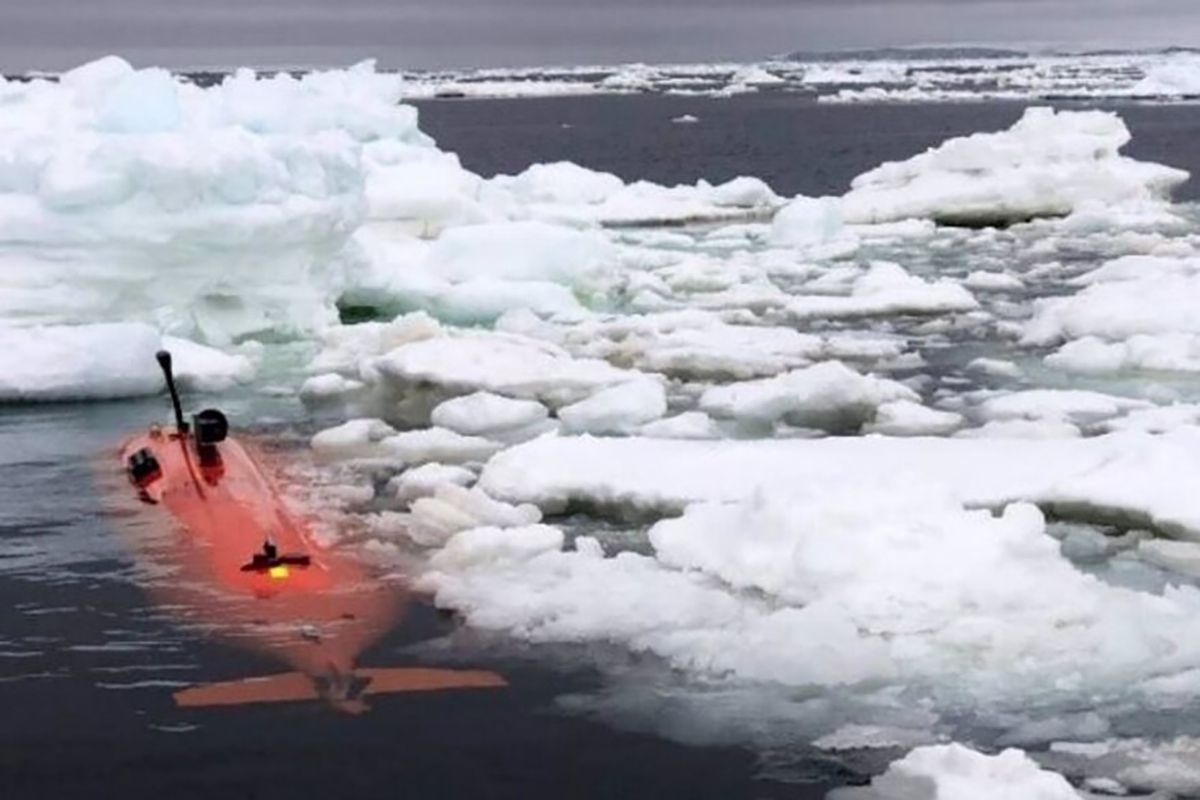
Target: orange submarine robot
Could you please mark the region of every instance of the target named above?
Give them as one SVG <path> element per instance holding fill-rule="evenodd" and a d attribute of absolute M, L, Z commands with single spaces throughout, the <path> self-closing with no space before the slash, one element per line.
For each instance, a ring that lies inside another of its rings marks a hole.
<path fill-rule="evenodd" d="M 161 350 L 156 356 L 164 374 L 175 416 L 175 427 L 155 425 L 123 444 L 120 457 L 144 511 L 133 514 L 137 521 L 164 535 L 141 537 L 143 553 L 159 568 L 147 588 L 157 601 L 225 641 L 266 654 L 284 663 L 291 671 L 265 676 L 187 687 L 173 695 L 178 706 L 193 708 L 276 702 L 324 701 L 340 710 L 355 713 L 366 710 L 369 696 L 387 693 L 504 687 L 502 676 L 483 670 L 421 668 L 368 668 L 355 666 L 358 655 L 394 627 L 406 605 L 407 591 L 401 582 L 373 577 L 358 559 L 334 549 L 320 550 L 313 543 L 307 521 L 289 511 L 255 451 L 230 435 L 226 416 L 216 409 L 202 410 L 186 423 L 174 380 L 170 353 Z"/>

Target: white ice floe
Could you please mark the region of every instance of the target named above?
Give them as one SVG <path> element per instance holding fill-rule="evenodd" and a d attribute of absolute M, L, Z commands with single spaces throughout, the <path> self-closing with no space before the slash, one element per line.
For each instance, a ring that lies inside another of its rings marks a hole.
<path fill-rule="evenodd" d="M 932 409 L 911 400 L 898 400 L 881 404 L 876 410 L 875 419 L 864 427 L 865 432 L 896 436 L 909 436 L 942 435 L 953 432 L 964 424 L 964 418 L 960 414 Z"/>
<path fill-rule="evenodd" d="M 838 201 L 833 198 L 814 198 L 797 197 L 778 211 L 772 220 L 771 237 L 772 243 L 779 246 L 802 247 L 825 244 L 834 240 L 844 233 L 843 217 Z"/>
<path fill-rule="evenodd" d="M 398 393 L 417 384 L 430 384 L 455 394 L 466 394 L 481 390 L 516 398 L 540 400 L 555 406 L 583 399 L 601 389 L 628 380 L 636 375 L 599 360 L 574 358 L 563 349 L 544 342 L 509 334 L 463 331 L 456 334 L 435 337 L 402 345 L 375 360 L 371 368 Z"/>
<path fill-rule="evenodd" d="M 310 371 L 319 375 L 341 375 L 345 378 L 368 380 L 374 373 L 369 364 L 376 358 L 406 344 L 448 335 L 447 329 L 423 311 L 399 316 L 388 322 L 368 322 L 360 324 L 331 326 L 323 331 L 321 337 L 321 348 L 310 364 Z M 327 389 L 333 389 L 336 383 L 329 380 Z"/>
<path fill-rule="evenodd" d="M 477 479 L 475 473 L 463 467 L 430 462 L 407 470 L 389 480 L 387 487 L 388 493 L 400 503 L 407 505 L 422 497 L 432 496 L 442 484 L 450 484 L 467 487 Z"/>
<path fill-rule="evenodd" d="M 1019 278 L 1008 273 L 985 271 L 973 271 L 963 281 L 963 285 L 972 290 L 987 292 L 1000 292 L 1019 291 L 1024 288 L 1024 282 Z"/>
<path fill-rule="evenodd" d="M 336 373 L 326 373 L 319 375 L 313 376 L 305 380 L 299 390 L 299 395 L 303 402 L 312 405 L 319 405 L 327 401 L 334 401 L 345 400 L 360 394 L 367 388 L 364 382 L 345 377 Z"/>
<path fill-rule="evenodd" d="M 492 527 L 522 529 L 540 522 L 542 513 L 533 505 L 512 505 L 495 500 L 480 490 L 466 488 L 453 482 L 445 482 L 436 486 L 431 494 L 425 494 L 412 501 L 409 514 L 386 512 L 376 519 L 373 533 L 384 538 L 402 537 L 424 547 L 436 547 L 444 545 L 459 533 Z"/>
<path fill-rule="evenodd" d="M 597 541 L 580 537 L 571 551 L 552 546 L 549 537 L 528 549 L 519 528 L 495 535 L 520 561 L 474 562 L 464 567 L 434 564 L 421 581 L 440 605 L 460 610 L 472 624 L 540 642 L 609 642 L 656 655 L 676 669 L 699 676 L 799 686 L 922 685 L 933 705 L 969 700 L 975 708 L 1015 702 L 1054 685 L 1064 695 L 1128 692 L 1129 684 L 1198 668 L 1200 648 L 1185 635 L 1200 604 L 1200 592 L 1188 587 L 1171 588 L 1162 596 L 1115 587 L 1082 573 L 1063 557 L 1036 507 L 1010 503 L 998 517 L 986 510 L 968 510 L 918 476 L 863 474 L 854 482 L 804 481 L 791 469 L 784 480 L 734 501 L 709 500 L 689 505 L 681 517 L 658 522 L 649 532 L 652 555 L 624 552 L 607 557 Z M 714 464 L 695 458 L 689 471 L 702 474 Z M 1078 669 L 1081 658 L 1090 665 L 1084 685 Z M 625 463 L 626 472 L 645 476 L 636 463 Z M 722 470 L 724 483 L 743 483 Z"/>
<path fill-rule="evenodd" d="M 1200 740 L 1190 735 L 1181 735 L 1158 740 L 1140 738 L 1076 741 L 1070 740 L 1055 742 L 1041 760 L 1056 769 L 1085 779 L 1085 786 L 1106 795 L 1122 795 L 1147 792 L 1163 792 L 1170 796 L 1191 796 L 1200 791 Z M 1157 680 L 1154 684 L 1176 700 L 1163 707 L 1174 707 L 1194 696 L 1200 672 L 1191 672 Z"/>
<path fill-rule="evenodd" d="M 316 376 L 307 380 L 301 393 L 308 403 L 344 403 L 348 409 L 411 425 L 428 424 L 433 409 L 444 401 L 481 391 L 511 399 L 537 401 L 553 408 L 582 400 L 601 389 L 639 377 L 639 373 L 621 369 L 599 359 L 577 358 L 559 346 L 522 335 L 489 331 L 446 328 L 421 311 L 401 316 L 388 323 L 367 323 L 329 328 L 324 335 L 324 346 L 308 367 Z M 529 430 L 527 426 L 510 428 L 505 434 Z"/>
<path fill-rule="evenodd" d="M 500 443 L 477 436 L 467 436 L 448 429 L 438 427 L 397 433 L 391 426 L 379 419 L 355 419 L 316 434 L 311 442 L 314 452 L 321 458 L 336 461 L 352 461 L 383 462 L 405 466 L 417 466 L 429 463 L 452 465 L 483 461 L 504 447 Z"/>
<path fill-rule="evenodd" d="M 786 311 L 797 319 L 863 317 L 896 314 L 939 314 L 949 312 L 971 311 L 979 307 L 978 301 L 958 283 L 945 279 L 929 282 L 910 274 L 899 265 L 887 262 L 875 262 L 870 269 L 853 280 L 848 295 L 800 295 L 787 302 Z"/>
<path fill-rule="evenodd" d="M 790 327 L 728 324 L 715 312 L 688 310 L 629 316 L 585 322 L 574 326 L 563 335 L 562 344 L 579 355 L 606 359 L 615 363 L 628 364 L 642 371 L 663 373 L 674 377 L 711 379 L 722 378 L 744 379 L 771 375 L 807 364 L 819 358 L 844 352 L 846 343 L 799 332 Z M 896 353 L 894 347 L 883 347 L 884 357 Z"/>
<path fill-rule="evenodd" d="M 1083 390 L 1036 389 L 1016 392 L 995 397 L 984 401 L 979 408 L 980 415 L 986 420 L 1029 420 L 1064 421 L 1076 425 L 1093 423 L 1116 417 L 1130 410 L 1145 409 L 1152 405 L 1148 402 Z"/>
<path fill-rule="evenodd" d="M 1163 98 L 1183 98 L 1200 96 L 1200 57 L 1193 53 L 1186 53 L 1173 56 L 1149 67 L 1142 78 L 1130 90 L 1131 94 L 1138 97 Z"/>
<path fill-rule="evenodd" d="M 1009 419 L 988 421 L 981 426 L 963 429 L 953 434 L 956 438 L 989 439 L 1023 439 L 1027 440 L 1050 439 L 1068 439 L 1081 437 L 1083 433 L 1079 426 L 1055 417 L 1034 419 Z"/>
<path fill-rule="evenodd" d="M 1030 343 L 1049 344 L 1093 335 L 1109 341 L 1121 341 L 1136 335 L 1200 334 L 1200 323 L 1193 312 L 1190 299 L 1200 291 L 1200 260 L 1192 258 L 1130 257 L 1113 261 L 1079 279 L 1084 288 L 1071 295 L 1037 301 L 1035 315 L 1027 327 L 1025 339 Z"/>
<path fill-rule="evenodd" d="M 1087 374 L 1109 374 L 1140 370 L 1184 372 L 1200 372 L 1200 335 L 1188 333 L 1167 333 L 1155 335 L 1136 334 L 1123 341 L 1107 342 L 1098 337 L 1088 336 L 1068 342 L 1045 358 L 1046 365 L 1069 372 Z"/>
<path fill-rule="evenodd" d="M 919 399 L 912 390 L 894 381 L 860 374 L 838 362 L 823 363 L 770 378 L 709 388 L 700 398 L 700 408 L 713 417 L 756 423 L 771 424 L 784 421 L 791 425 L 835 431 L 854 430 L 873 420 L 880 405 L 897 400 L 913 401 Z"/>
<path fill-rule="evenodd" d="M 246 383 L 253 379 L 257 371 L 253 360 L 246 355 L 226 352 L 175 337 L 163 336 L 162 348 L 172 353 L 174 374 L 182 386 L 200 391 L 217 392 L 226 390 L 237 384 Z"/>
<path fill-rule="evenodd" d="M 702 179 L 694 185 L 664 186 L 645 181 L 626 184 L 614 175 L 595 171 L 567 162 L 534 165 L 517 176 L 498 176 L 490 180 L 485 194 L 490 202 L 509 209 L 513 213 L 550 221 L 574 224 L 632 225 L 735 220 L 768 216 L 784 202 L 762 179 L 742 176 L 716 186 Z"/>
<path fill-rule="evenodd" d="M 1016 363 L 1002 359 L 980 357 L 973 360 L 967 364 L 967 370 L 997 377 L 1018 378 L 1023 374 L 1020 368 Z"/>
<path fill-rule="evenodd" d="M 755 178 L 672 187 L 635 183 L 568 164 L 535 165 L 520 176 L 484 180 L 418 130 L 416 109 L 401 104 L 403 77 L 377 73 L 369 62 L 347 70 L 261 77 L 244 69 L 207 88 L 156 69 L 138 70 L 111 56 L 67 73 L 59 79 L 4 83 L 0 147 L 10 158 L 0 181 L 0 220 L 11 233 L 0 246 L 0 320 L 24 325 L 138 320 L 189 338 L 223 346 L 249 337 L 309 335 L 336 321 L 335 301 L 402 311 L 424 308 L 458 322 L 490 322 L 511 308 L 532 308 L 542 314 L 579 314 L 614 266 L 614 246 L 601 234 L 550 223 L 581 225 L 748 218 L 768 215 L 784 201 Z"/>
<path fill-rule="evenodd" d="M 887 163 L 856 178 L 849 193 L 842 198 L 842 211 L 849 222 L 884 222 L 914 217 L 929 218 L 942 223 L 972 225 L 1005 225 L 1040 217 L 1066 216 L 1088 201 L 1111 206 L 1160 202 L 1167 199 L 1171 190 L 1188 179 L 1185 171 L 1123 157 L 1118 152 L 1131 138 L 1125 125 L 1115 113 L 1099 111 L 1055 111 L 1048 108 L 1032 108 L 1010 130 L 953 139 L 907 161 Z"/>
<path fill-rule="evenodd" d="M 452 539 L 431 558 L 431 566 L 438 568 L 462 569 L 475 564 L 490 564 L 512 562 L 519 563 L 536 554 L 558 550 L 562 545 L 564 538 L 560 530 L 546 525 L 532 525 L 508 530 L 494 527 L 478 527 L 464 531 Z"/>
<path fill-rule="evenodd" d="M 466 226 L 450 230 L 438 238 L 430 248 L 422 268 L 451 282 L 462 282 L 480 278 L 491 278 L 513 282 L 543 281 L 585 290 L 615 266 L 616 250 L 610 241 L 596 232 L 581 231 L 534 221 Z"/>
<path fill-rule="evenodd" d="M 965 53 L 953 48 L 941 54 L 933 50 L 897 56 L 893 51 L 858 54 L 854 57 L 796 54 L 786 59 L 757 64 L 631 64 L 447 70 L 405 72 L 401 95 L 406 99 L 555 97 L 645 93 L 691 96 L 724 97 L 765 89 L 812 92 L 825 102 L 880 102 L 1043 101 L 1065 98 L 1084 100 L 1133 98 L 1175 102 L 1198 94 L 1196 55 L 1188 52 L 1008 53 Z"/>
<path fill-rule="evenodd" d="M 641 378 L 604 389 L 586 399 L 559 409 L 557 414 L 567 431 L 577 433 L 610 434 L 630 433 L 642 425 L 660 418 L 666 413 L 667 407 L 665 388 L 662 382 L 651 378 Z"/>
<path fill-rule="evenodd" d="M 406 465 L 419 465 L 432 462 L 448 464 L 459 464 L 483 461 L 503 448 L 502 444 L 477 436 L 466 436 L 447 429 L 434 427 L 428 429 L 402 432 L 383 439 L 379 444 L 381 452 L 398 459 Z"/>
<path fill-rule="evenodd" d="M 219 391 L 254 377 L 255 364 L 245 355 L 227 353 L 178 338 L 162 336 L 154 327 L 138 323 L 98 323 L 89 325 L 16 328 L 0 327 L 0 402 L 33 402 L 121 398 L 156 394 L 164 390 L 163 377 L 154 357 L 158 350 L 167 349 L 174 355 L 174 371 L 182 388 L 203 391 Z"/>
<path fill-rule="evenodd" d="M 1109 430 L 1118 431 L 1138 431 L 1148 433 L 1163 433 L 1179 427 L 1200 425 L 1200 404 L 1177 403 L 1169 405 L 1132 411 L 1125 416 L 1104 422 L 1104 427 Z"/>
<path fill-rule="evenodd" d="M 739 500 L 765 487 L 869 486 L 901 475 L 950 489 L 967 505 L 996 506 L 1014 500 L 1025 500 L 1090 519 L 1125 520 L 1193 539 L 1200 538 L 1200 514 L 1179 482 L 1200 471 L 1200 430 L 1183 426 L 1160 436 L 1129 432 L 1091 438 L 1018 439 L 1012 438 L 836 438 L 804 440 L 697 442 L 631 438 L 623 439 L 569 438 L 545 439 L 513 447 L 490 460 L 481 477 L 481 487 L 498 498 L 560 508 L 572 500 L 636 511 L 671 511 L 702 500 Z"/>
<path fill-rule="evenodd" d="M 637 430 L 639 436 L 651 438 L 678 439 L 718 439 L 724 437 L 724 428 L 705 413 L 696 411 L 692 411 L 648 423 Z"/>
<path fill-rule="evenodd" d="M 906 65 L 893 62 L 879 61 L 864 61 L 843 63 L 820 63 L 807 65 L 803 73 L 802 82 L 807 85 L 854 85 L 902 83 L 907 77 L 908 69 Z"/>
<path fill-rule="evenodd" d="M 883 725 L 848 723 L 812 742 L 813 746 L 830 752 L 900 748 L 906 749 L 933 743 L 937 739 L 927 731 Z"/>
<path fill-rule="evenodd" d="M 513 399 L 481 391 L 470 395 L 450 399 L 433 408 L 431 420 L 434 425 L 450 429 L 465 435 L 487 435 L 496 432 L 528 427 L 546 419 L 549 411 L 537 401 Z"/>
<path fill-rule="evenodd" d="M 339 460 L 380 457 L 385 455 L 380 443 L 396 433 L 395 429 L 381 420 L 364 418 L 350 420 L 337 426 L 323 430 L 314 435 L 310 443 L 318 457 Z"/>
<path fill-rule="evenodd" d="M 391 231 L 382 233 L 374 229 L 359 231 L 354 240 L 360 256 L 341 299 L 382 312 L 420 309 L 444 320 L 460 324 L 490 324 L 506 312 L 525 308 L 541 315 L 577 318 L 587 314 L 580 300 L 601 302 L 617 267 L 617 249 L 599 233 L 533 221 L 481 223 L 447 230 L 431 243 Z"/>
<path fill-rule="evenodd" d="M 244 70 L 207 89 L 182 82 L 161 69 L 136 70 L 112 56 L 65 73 L 58 82 L 39 80 L 5 86 L 5 120 L 0 125 L 0 147 L 9 157 L 0 184 L 0 219 L 10 233 L 0 250 L 5 266 L 0 283 L 0 314 L 39 322 L 152 317 L 179 332 L 219 343 L 262 330 L 298 331 L 327 321 L 336 286 L 335 270 L 327 270 L 367 212 L 361 149 L 366 141 L 387 137 L 418 149 L 433 146 L 417 128 L 414 110 L 396 105 L 395 78 L 376 74 L 368 63 L 343 72 L 259 78 Z"/>
<path fill-rule="evenodd" d="M 1068 740 L 1055 742 L 1041 760 L 1056 769 L 1084 779 L 1085 786 L 1104 794 L 1118 795 L 1160 792 L 1172 797 L 1192 796 L 1200 792 L 1200 739 L 1192 735 L 1168 735 L 1162 739 L 1136 738 L 1083 741 Z M 1178 675 L 1166 676 L 1150 683 L 1165 694 L 1155 704 L 1162 710 L 1179 708 L 1190 702 L 1200 685 L 1200 671 L 1192 671 Z"/>
<path fill-rule="evenodd" d="M 1117 259 L 1079 278 L 1080 290 L 1071 295 L 1036 301 L 1034 317 L 1026 324 L 1024 340 L 1029 344 L 1063 344 L 1058 351 L 1046 357 L 1046 365 L 1072 372 L 1101 374 L 1138 370 L 1194 372 L 1200 370 L 1200 326 L 1194 312 L 1194 299 L 1200 292 L 1200 262 L 1193 257 L 1175 258 L 1137 256 Z"/>
<path fill-rule="evenodd" d="M 884 774 L 873 779 L 869 787 L 838 789 L 829 794 L 829 800 L 1014 800 L 1021 797 L 1030 800 L 1080 800 L 1081 796 L 1062 775 L 1044 769 L 1021 750 L 1010 749 L 990 757 L 957 743 L 920 747 L 890 765 Z"/>

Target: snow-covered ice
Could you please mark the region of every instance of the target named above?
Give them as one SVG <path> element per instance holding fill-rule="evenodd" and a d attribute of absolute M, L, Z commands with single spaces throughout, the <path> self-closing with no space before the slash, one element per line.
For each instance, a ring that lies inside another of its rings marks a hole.
<path fill-rule="evenodd" d="M 1200 429 L 1182 427 L 1160 436 L 1131 432 L 1083 439 L 951 438 L 904 438 L 870 437 L 712 442 L 665 441 L 653 439 L 550 438 L 537 440 L 504 451 L 487 464 L 479 484 L 494 496 L 560 509 L 570 501 L 667 513 L 703 500 L 737 500 L 768 486 L 867 486 L 902 475 L 952 489 L 956 497 L 969 505 L 999 506 L 1014 500 L 1025 500 L 1094 520 L 1124 519 L 1172 533 L 1200 539 L 1200 510 L 1195 509 L 1179 483 L 1200 467 L 1200 456 L 1192 452 L 1200 440 Z"/>
<path fill-rule="evenodd" d="M 666 413 L 667 405 L 665 389 L 661 382 L 643 378 L 603 389 L 590 397 L 559 409 L 558 416 L 568 431 L 600 434 L 607 433 L 630 433 L 642 425 L 660 418 Z"/>
<path fill-rule="evenodd" d="M 956 138 L 906 161 L 885 164 L 854 179 L 851 191 L 841 199 L 843 213 L 849 222 L 884 222 L 915 217 L 930 218 L 942 223 L 977 226 L 1010 224 L 1040 217 L 1066 216 L 1087 204 L 1124 205 L 1164 202 L 1172 189 L 1188 179 L 1185 171 L 1123 157 L 1118 151 L 1131 139 L 1127 127 L 1115 113 L 1099 111 L 1055 111 L 1049 108 L 1032 108 L 1008 131 Z"/>
<path fill-rule="evenodd" d="M 165 388 L 154 354 L 164 348 L 174 355 L 174 371 L 182 387 L 199 391 L 221 391 L 255 376 L 254 362 L 245 355 L 228 353 L 174 337 L 163 337 L 154 327 L 140 323 L 98 323 L 94 324 L 11 328 L 0 325 L 0 402 L 62 401 L 122 398 L 156 394 Z"/>
<path fill-rule="evenodd" d="M 831 361 L 770 378 L 710 388 L 700 399 L 700 407 L 711 416 L 771 424 L 782 421 L 801 427 L 812 427 L 836 432 L 852 430 L 874 420 L 876 412 L 883 404 L 899 400 L 913 401 L 917 396 L 908 388 L 889 380 L 860 375 L 839 362 Z"/>
<path fill-rule="evenodd" d="M 1041 768 L 1034 760 L 1020 750 L 1010 749 L 991 757 L 959 744 L 919 747 L 890 765 L 884 774 L 873 779 L 869 787 L 837 790 L 829 795 L 830 800 L 1005 800 L 1018 797 L 1033 800 L 1079 800 L 1080 795 L 1063 776 Z"/>

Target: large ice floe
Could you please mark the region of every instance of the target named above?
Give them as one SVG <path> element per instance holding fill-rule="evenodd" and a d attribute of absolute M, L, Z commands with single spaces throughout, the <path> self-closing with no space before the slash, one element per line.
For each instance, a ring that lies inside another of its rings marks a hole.
<path fill-rule="evenodd" d="M 0 402 L 114 398 L 160 391 L 152 353 L 169 348 L 189 389 L 246 385 L 277 398 L 296 390 L 287 424 L 306 432 L 338 513 L 353 516 L 330 546 L 354 547 L 411 572 L 421 589 L 492 643 L 599 668 L 607 683 L 592 698 L 564 698 L 565 705 L 694 740 L 735 741 L 787 752 L 896 750 L 897 763 L 852 797 L 956 797 L 1073 796 L 1069 786 L 1008 746 L 1041 760 L 1107 742 L 1107 751 L 1053 766 L 1092 788 L 1155 788 L 1155 759 L 1178 759 L 1143 709 L 1171 710 L 1183 736 L 1200 736 L 1179 698 L 1200 671 L 1200 515 L 1189 488 L 1200 470 L 1200 393 L 1180 376 L 1200 370 L 1195 210 L 1169 202 L 1183 172 L 1119 155 L 1129 133 L 1112 112 L 1030 110 L 1011 130 L 958 139 L 862 176 L 844 197 L 781 198 L 757 178 L 664 187 L 556 162 L 485 180 L 420 132 L 404 76 L 380 74 L 369 65 L 296 77 L 236 73 L 207 88 L 109 58 L 50 80 L 0 84 L 0 348 Z M 721 72 L 721 87 L 762 87 L 800 75 L 777 69 Z M 657 86 L 665 72 L 629 68 L 613 84 Z M 861 67 L 811 74 L 811 80 L 860 83 Z"/>
<path fill-rule="evenodd" d="M 0 216 L 5 232 L 0 245 L 0 315 L 7 320 L 55 323 L 137 318 L 219 343 L 266 329 L 303 330 L 329 321 L 332 263 L 366 214 L 359 142 L 385 137 L 417 144 L 425 141 L 413 113 L 374 114 L 374 107 L 394 101 L 384 81 L 365 70 L 262 80 L 245 71 L 208 90 L 182 83 L 164 70 L 135 70 L 122 60 L 108 57 L 65 74 L 59 80 L 4 84 L 0 147 L 6 154 L 0 174 Z"/>
<path fill-rule="evenodd" d="M 619 253 L 595 228 L 606 223 L 763 218 L 782 202 L 763 182 L 750 178 L 680 187 L 634 184 L 568 164 L 538 165 L 520 175 L 488 181 L 468 171 L 418 129 L 416 110 L 400 103 L 402 76 L 378 73 L 369 62 L 341 71 L 260 76 L 243 69 L 210 86 L 195 85 L 160 69 L 138 69 L 110 56 L 57 77 L 0 83 L 0 151 L 0 324 L 20 327 L 129 322 L 147 323 L 164 333 L 223 348 L 244 340 L 310 337 L 338 321 L 338 304 L 399 311 L 423 308 L 460 322 L 490 322 L 513 307 L 574 317 L 605 301 Z M 58 378 L 31 376 L 28 392 L 18 387 L 9 395 L 33 399 Z M 78 396 L 110 392 L 83 388 Z"/>
<path fill-rule="evenodd" d="M 99 323 L 75 326 L 37 326 L 29 328 L 0 327 L 0 402 L 60 401 L 122 398 L 156 394 L 163 389 L 162 377 L 154 358 L 157 351 L 166 348 L 174 355 L 175 374 L 183 388 L 204 391 L 219 391 L 252 379 L 257 371 L 253 357 L 242 353 L 228 353 L 174 337 L 162 336 L 157 329 L 143 323 Z"/>
<path fill-rule="evenodd" d="M 905 162 L 885 164 L 856 178 L 841 204 L 847 219 L 856 222 L 883 222 L 917 216 L 951 224 L 1001 225 L 1047 216 L 1064 216 L 1091 204 L 1151 203 L 1165 199 L 1171 189 L 1187 179 L 1187 172 L 1119 156 L 1119 150 L 1131 137 L 1121 118 L 1110 112 L 1056 112 L 1047 108 L 1030 109 L 1008 132 L 979 134 L 953 140 Z"/>
<path fill-rule="evenodd" d="M 1136 256 L 1117 259 L 1075 279 L 1077 290 L 1073 295 L 1039 301 L 1024 336 L 1030 344 L 1061 344 L 1060 350 L 1046 357 L 1047 364 L 1076 373 L 1119 373 L 1137 369 L 1186 372 L 1200 371 L 1200 331 L 1195 314 L 1195 299 L 1200 288 L 1200 261 L 1193 256 L 1181 258 Z"/>

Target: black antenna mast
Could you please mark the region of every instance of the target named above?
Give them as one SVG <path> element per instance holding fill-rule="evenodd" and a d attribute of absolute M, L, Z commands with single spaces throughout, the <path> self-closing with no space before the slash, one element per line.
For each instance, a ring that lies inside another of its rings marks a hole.
<path fill-rule="evenodd" d="M 164 374 L 167 387 L 169 391 L 176 420 L 177 432 L 182 436 L 188 433 L 188 425 L 184 420 L 182 410 L 173 375 L 171 354 L 165 350 L 161 350 L 156 353 L 156 358 Z"/>

